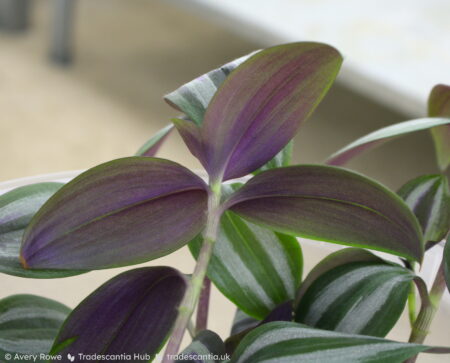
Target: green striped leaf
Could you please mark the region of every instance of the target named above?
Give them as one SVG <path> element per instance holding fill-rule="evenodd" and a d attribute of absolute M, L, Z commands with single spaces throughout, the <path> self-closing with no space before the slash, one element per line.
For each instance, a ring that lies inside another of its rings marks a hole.
<path fill-rule="evenodd" d="M 296 310 L 295 320 L 313 327 L 355 334 L 360 334 L 383 337 L 390 331 L 400 317 L 406 303 L 411 282 L 415 277 L 412 272 L 398 265 L 389 264 L 365 250 L 351 249 L 345 249 L 332 254 L 318 264 L 305 281 L 304 287 L 300 291 L 299 303 Z"/>
<path fill-rule="evenodd" d="M 447 176 L 441 175 L 425 175 L 410 181 L 400 188 L 398 194 L 404 199 L 406 203 L 414 213 L 421 225 L 425 241 L 438 242 L 442 240 L 447 234 L 450 227 L 450 195 Z"/>
<path fill-rule="evenodd" d="M 207 275 L 223 294 L 250 316 L 260 319 L 265 318 L 267 314 L 279 304 L 293 299 L 301 279 L 302 267 L 302 255 L 300 246 L 296 238 L 284 234 L 278 233 L 244 220 L 231 211 L 227 211 L 222 215 L 218 238 L 215 244 L 212 258 L 208 268 Z M 192 254 L 197 258 L 203 240 L 199 236 L 189 243 Z M 224 194 L 230 193 L 232 189 L 228 189 Z M 235 184 L 232 188 L 238 188 Z"/>
<path fill-rule="evenodd" d="M 165 96 L 164 98 L 167 103 L 176 109 L 186 114 L 195 124 L 200 125 L 202 124 L 206 109 L 217 90 L 231 72 L 256 52 L 252 53 L 239 58 L 207 73 L 187 83 Z"/>
<path fill-rule="evenodd" d="M 360 363 L 400 363 L 409 358 L 414 356 L 420 352 L 449 353 L 450 349 L 442 348 L 436 349 L 425 345 L 397 342 L 374 337 L 341 333 L 317 329 L 295 323 L 285 322 L 274 322 L 260 326 L 248 334 L 242 341 L 232 358 L 231 363 L 277 363 L 312 362 L 341 363 L 345 362 Z"/>
<path fill-rule="evenodd" d="M 41 297 L 32 295 L 14 295 L 0 300 L 0 362 L 6 362 L 5 354 L 11 354 L 14 361 L 26 361 L 23 355 L 30 354 L 46 354 L 49 352 L 53 342 L 62 324 L 70 312 L 69 308 L 55 301 Z M 36 362 L 45 362 L 45 359 L 37 359 Z"/>
<path fill-rule="evenodd" d="M 179 354 L 176 361 L 178 362 L 195 363 L 209 363 L 222 362 L 226 357 L 224 341 L 215 333 L 209 330 L 203 330 L 196 336 L 190 345 Z"/>
<path fill-rule="evenodd" d="M 450 292 L 450 234 L 447 238 L 446 244 L 444 250 L 443 262 L 444 264 L 444 273 L 447 286 L 447 287 Z"/>
<path fill-rule="evenodd" d="M 71 276 L 81 273 L 80 271 L 72 270 L 59 271 L 57 270 L 30 270 L 24 269 L 20 263 L 19 257 L 22 238 L 25 230 L 32 218 L 45 202 L 64 185 L 61 183 L 38 183 L 17 188 L 6 193 L 0 196 L 0 272 L 16 276 L 30 278 L 55 278 Z"/>
<path fill-rule="evenodd" d="M 155 156 L 159 149 L 170 134 L 174 128 L 174 124 L 169 124 L 160 130 L 154 135 L 143 145 L 139 149 L 134 156 L 146 156 L 151 157 Z"/>
<path fill-rule="evenodd" d="M 428 115 L 432 117 L 450 117 L 450 85 L 439 84 L 433 88 L 430 94 L 428 102 Z M 431 129 L 431 132 L 435 147 L 438 165 L 443 172 L 446 169 L 450 163 L 450 124 L 438 126 Z"/>

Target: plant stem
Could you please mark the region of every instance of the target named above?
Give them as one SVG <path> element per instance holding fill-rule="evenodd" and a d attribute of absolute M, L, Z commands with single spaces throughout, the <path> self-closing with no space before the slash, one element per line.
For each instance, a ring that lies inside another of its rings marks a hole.
<path fill-rule="evenodd" d="M 180 305 L 178 314 L 171 337 L 170 338 L 162 362 L 167 363 L 174 362 L 176 354 L 178 353 L 184 334 L 194 310 L 198 302 L 209 262 L 213 251 L 213 247 L 216 240 L 221 213 L 220 208 L 220 188 L 212 188 L 208 198 L 208 212 L 206 224 L 203 234 L 203 244 L 198 257 L 196 266 L 193 273 L 183 300 Z"/>
<path fill-rule="evenodd" d="M 198 306 L 196 324 L 196 333 L 201 331 L 207 329 L 208 315 L 209 309 L 209 305 L 211 286 L 211 281 L 206 276 L 203 283 L 203 287 L 202 289 Z"/>
<path fill-rule="evenodd" d="M 442 260 L 436 275 L 435 280 L 429 294 L 427 299 L 422 299 L 421 308 L 413 327 L 409 340 L 410 343 L 415 343 L 422 344 L 428 334 L 433 319 L 439 307 L 440 302 L 446 286 L 444 274 L 444 261 Z M 416 356 L 405 361 L 405 363 L 414 363 L 418 357 Z"/>
<path fill-rule="evenodd" d="M 411 327 L 412 328 L 413 328 L 415 320 L 416 320 L 416 296 L 415 287 L 414 283 L 410 283 L 410 290 L 408 296 L 408 303 L 409 319 Z"/>

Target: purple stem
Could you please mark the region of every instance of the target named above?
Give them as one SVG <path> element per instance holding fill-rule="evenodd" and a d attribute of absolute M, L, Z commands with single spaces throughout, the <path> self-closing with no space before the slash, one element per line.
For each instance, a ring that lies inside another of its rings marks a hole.
<path fill-rule="evenodd" d="M 196 326 L 196 333 L 207 329 L 209 306 L 211 287 L 211 282 L 208 277 L 205 277 L 202 290 L 199 301 L 197 313 Z"/>

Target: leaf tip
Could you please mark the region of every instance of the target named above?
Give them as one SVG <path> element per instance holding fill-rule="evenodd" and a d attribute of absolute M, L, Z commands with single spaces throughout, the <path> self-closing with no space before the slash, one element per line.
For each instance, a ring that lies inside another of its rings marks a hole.
<path fill-rule="evenodd" d="M 23 255 L 20 255 L 19 258 L 20 262 L 24 269 L 30 269 L 30 267 L 27 262 L 25 258 L 24 259 Z"/>

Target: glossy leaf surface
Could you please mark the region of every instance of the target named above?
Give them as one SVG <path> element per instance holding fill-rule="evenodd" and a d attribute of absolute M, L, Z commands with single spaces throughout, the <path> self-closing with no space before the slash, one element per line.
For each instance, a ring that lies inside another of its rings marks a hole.
<path fill-rule="evenodd" d="M 6 193 L 0 196 L 0 272 L 16 276 L 31 278 L 56 278 L 70 276 L 81 273 L 77 271 L 37 270 L 26 270 L 20 263 L 19 256 L 21 243 L 25 229 L 28 225 L 34 215 L 45 202 L 58 190 L 64 185 L 61 183 L 38 183 L 17 188 Z"/>
<path fill-rule="evenodd" d="M 398 194 L 404 199 L 406 203 L 415 214 L 421 225 L 425 241 L 437 242 L 442 240 L 447 234 L 450 228 L 450 195 L 447 176 L 442 175 L 425 175 L 412 180 L 407 183 L 399 189 Z"/>
<path fill-rule="evenodd" d="M 167 103 L 178 110 L 186 114 L 188 118 L 194 122 L 198 126 L 202 124 L 205 112 L 212 98 L 218 89 L 232 71 L 243 62 L 249 58 L 253 53 L 239 58 L 238 58 L 187 83 L 165 96 L 164 98 Z"/>
<path fill-rule="evenodd" d="M 397 342 L 374 337 L 341 333 L 311 328 L 297 323 L 281 322 L 273 322 L 262 326 L 249 333 L 242 341 L 232 358 L 231 363 L 260 363 L 322 362 L 333 363 L 351 362 L 368 363 L 400 363 L 420 352 L 427 351 L 434 351 L 432 347 L 416 344 Z M 438 350 L 443 353 L 446 350 Z"/>
<path fill-rule="evenodd" d="M 351 249 L 345 249 L 332 254 L 317 265 L 305 281 L 305 288 L 302 288 L 300 301 L 297 307 L 295 317 L 296 321 L 317 328 L 355 334 L 360 334 L 383 337 L 389 332 L 398 320 L 405 306 L 410 288 L 410 283 L 414 278 L 414 273 L 400 266 L 389 264 L 365 250 Z"/>
<path fill-rule="evenodd" d="M 100 165 L 85 172 L 61 188 L 43 207 L 35 216 L 26 231 L 21 251 L 23 262 L 28 268 L 83 269 L 100 269 L 144 262 L 172 252 L 185 244 L 202 230 L 204 223 L 207 195 L 206 186 L 202 180 L 187 169 L 173 162 L 161 159 L 145 157 L 130 157 L 116 160 Z"/>
<path fill-rule="evenodd" d="M 52 349 L 53 354 L 71 355 L 86 354 L 146 354 L 153 355 L 159 352 L 165 341 L 177 316 L 177 310 L 186 289 L 186 282 L 183 276 L 175 269 L 168 267 L 145 267 L 124 272 L 108 281 L 90 295 L 77 306 L 69 316 L 62 327 Z"/>
<path fill-rule="evenodd" d="M 303 264 L 301 249 L 296 238 L 281 233 L 277 233 L 244 220 L 231 211 L 224 213 L 221 219 L 218 238 L 215 244 L 212 257 L 206 274 L 222 293 L 248 314 L 257 318 L 262 319 L 279 304 L 285 301 L 293 299 L 300 282 Z M 194 256 L 198 256 L 202 243 L 202 237 L 196 237 L 189 245 Z M 228 194 L 232 193 L 226 185 L 224 193 Z M 233 188 L 238 188 L 235 184 Z"/>
<path fill-rule="evenodd" d="M 5 362 L 9 360 L 22 361 L 26 361 L 25 354 L 34 354 L 39 355 L 48 353 L 57 334 L 62 324 L 71 310 L 64 305 L 52 300 L 33 295 L 14 295 L 0 300 L 0 361 Z M 5 354 L 11 354 L 13 358 L 18 354 L 18 359 L 5 359 Z M 37 358 L 36 362 L 43 363 L 45 360 Z"/>
<path fill-rule="evenodd" d="M 446 118 L 422 118 L 403 122 L 388 126 L 368 134 L 358 139 L 336 152 L 324 162 L 329 165 L 333 165 L 337 166 L 346 164 L 349 161 L 360 154 L 368 150 L 375 148 L 383 143 L 400 136 L 414 132 L 430 129 L 439 126 L 446 125 L 447 128 L 450 123 L 450 119 Z"/>
<path fill-rule="evenodd" d="M 209 330 L 205 330 L 196 335 L 191 344 L 183 350 L 180 354 L 181 359 L 177 359 L 177 362 L 196 363 L 220 363 L 225 357 L 225 345 L 221 338 L 215 333 Z M 210 358 L 208 357 L 216 357 L 219 359 Z"/>
<path fill-rule="evenodd" d="M 430 94 L 428 102 L 428 114 L 432 117 L 450 117 L 450 86 L 441 84 L 439 84 L 433 88 Z M 441 170 L 445 170 L 450 163 L 450 125 L 439 126 L 431 129 L 431 133 L 434 141 L 438 164 Z"/>
<path fill-rule="evenodd" d="M 400 197 L 380 184 L 359 174 L 335 167 L 315 165 L 304 165 L 275 169 L 263 172 L 250 180 L 229 199 L 225 206 L 253 223 L 259 223 L 284 233 L 299 235 L 307 238 L 360 247 L 364 247 L 387 252 L 415 260 L 421 261 L 423 254 L 423 237 L 416 218 Z"/>
<path fill-rule="evenodd" d="M 164 142 L 173 130 L 173 124 L 169 124 L 160 130 L 153 136 L 136 152 L 136 156 L 144 156 L 151 157 L 155 156 L 158 151 Z"/>
<path fill-rule="evenodd" d="M 333 48 L 325 44 L 303 42 L 272 47 L 261 51 L 251 57 L 234 70 L 232 74 L 226 79 L 211 101 L 205 115 L 202 130 L 204 166 L 213 181 L 225 180 L 246 175 L 260 167 L 273 158 L 292 139 L 301 123 L 310 115 L 326 93 L 336 76 L 342 61 L 340 54 Z"/>

